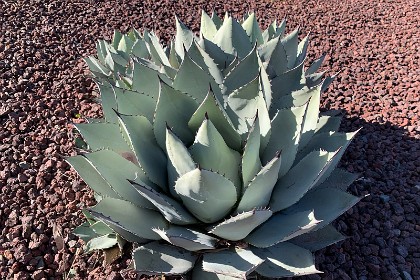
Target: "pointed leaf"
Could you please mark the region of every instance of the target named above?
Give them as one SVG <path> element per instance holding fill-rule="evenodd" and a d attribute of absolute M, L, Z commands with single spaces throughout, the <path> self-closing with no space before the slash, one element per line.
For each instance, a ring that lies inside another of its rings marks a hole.
<path fill-rule="evenodd" d="M 117 241 L 116 236 L 115 234 L 109 234 L 107 235 L 99 236 L 92 239 L 86 244 L 86 248 L 85 253 L 89 253 L 95 250 L 106 249 L 110 248 L 116 245 L 117 245 Z"/>
<path fill-rule="evenodd" d="M 273 278 L 277 278 L 298 276 L 317 273 L 322 273 L 315 268 L 314 258 L 311 252 L 305 249 L 288 242 L 282 242 L 268 248 L 262 249 L 257 249 L 253 250 L 257 255 L 266 260 L 263 264 L 257 268 L 257 273 L 265 277 Z"/>
<path fill-rule="evenodd" d="M 200 104 L 205 98 L 208 91 L 208 85 L 211 84 L 213 89 L 220 92 L 219 86 L 217 84 L 214 79 L 192 60 L 188 54 L 186 54 L 182 63 L 174 80 L 173 85 L 174 89 L 175 89 L 188 94 L 194 98 Z"/>
<path fill-rule="evenodd" d="M 89 212 L 96 218 L 109 225 L 111 225 L 117 228 L 117 232 L 124 238 L 124 232 L 119 232 L 118 228 L 122 229 L 140 237 L 158 241 L 161 237 L 153 231 L 152 228 L 167 228 L 168 224 L 166 220 L 159 214 L 161 213 L 148 209 L 138 207 L 128 201 L 105 197 L 95 206 L 89 209 Z"/>
<path fill-rule="evenodd" d="M 188 122 L 199 105 L 190 97 L 185 94 L 175 90 L 163 82 L 160 82 L 160 89 L 159 98 L 156 107 L 155 117 L 153 125 L 154 125 L 154 132 L 159 145 L 163 148 L 165 148 L 166 125 L 169 125 L 184 143 L 190 143 L 194 140 L 194 135 L 187 126 Z"/>
<path fill-rule="evenodd" d="M 232 148 L 236 150 L 239 150 L 241 146 L 241 137 L 235 130 L 232 122 L 213 92 L 212 92 L 210 88 L 206 97 L 192 116 L 188 123 L 188 125 L 192 131 L 197 131 L 201 125 L 205 115 L 207 113 L 208 118 L 209 118 L 223 137 L 226 143 Z"/>
<path fill-rule="evenodd" d="M 262 162 L 265 163 L 273 157 L 277 151 L 282 151 L 282 164 L 279 171 L 279 177 L 283 176 L 292 166 L 298 149 L 298 145 L 300 137 L 300 132 L 304 114 L 306 109 L 306 105 L 303 106 L 280 110 L 276 114 L 271 122 L 271 136 L 266 148 L 264 151 L 262 158 Z"/>
<path fill-rule="evenodd" d="M 247 34 L 240 24 L 236 20 L 231 17 L 227 17 L 223 22 L 222 26 L 218 30 L 215 35 L 212 41 L 218 45 L 221 49 L 227 53 L 232 54 L 237 54 L 241 59 L 248 55 L 252 48 L 252 45 Z"/>
<path fill-rule="evenodd" d="M 225 79 L 224 83 L 227 89 L 226 93 L 230 93 L 235 90 L 249 83 L 257 77 L 259 73 L 259 61 L 258 56 L 256 51 L 256 47 L 254 47 L 234 68 L 227 75 Z"/>
<path fill-rule="evenodd" d="M 249 36 L 252 43 L 258 43 L 258 45 L 260 45 L 264 43 L 262 35 L 262 32 L 259 26 L 256 18 L 255 13 L 251 13 L 247 19 L 242 23 L 242 26 L 246 32 L 248 36 Z"/>
<path fill-rule="evenodd" d="M 286 208 L 297 202 L 315 185 L 332 162 L 333 157 L 337 155 L 339 151 L 330 153 L 320 150 L 322 151 L 313 151 L 306 156 L 285 175 L 278 180 L 272 195 L 270 205 L 271 209 L 276 212 Z M 300 175 L 305 173 L 305 176 Z"/>
<path fill-rule="evenodd" d="M 84 223 L 73 230 L 72 233 L 77 236 L 84 241 L 85 244 L 90 240 L 99 236 L 98 235 L 95 231 L 93 231 L 88 222 L 86 222 Z"/>
<path fill-rule="evenodd" d="M 109 123 L 91 123 L 87 124 L 83 123 L 81 124 L 75 124 L 75 126 L 78 131 L 89 146 L 92 151 L 100 150 L 105 148 L 110 149 L 118 153 L 121 152 L 130 151 L 130 149 L 120 134 L 120 130 L 117 124 Z"/>
<path fill-rule="evenodd" d="M 133 81 L 132 90 L 144 93 L 148 95 L 157 100 L 159 93 L 159 87 L 160 79 L 167 83 L 171 83 L 170 79 L 166 75 L 159 73 L 157 69 L 152 68 L 148 65 L 144 64 L 142 60 L 133 60 Z"/>
<path fill-rule="evenodd" d="M 317 124 L 319 115 L 320 97 L 321 92 L 319 90 L 315 90 L 308 103 L 308 105 L 303 119 L 301 137 L 299 144 L 299 148 L 304 147 L 305 147 L 310 140 L 314 134 L 316 129 Z M 319 87 L 316 88 L 319 89 Z"/>
<path fill-rule="evenodd" d="M 185 174 L 178 179 L 175 185 L 175 190 L 181 198 L 184 204 L 193 215 L 203 222 L 210 223 L 214 222 L 226 216 L 230 212 L 236 201 L 236 189 L 233 183 L 221 175 L 213 172 L 202 169 L 196 169 Z"/>
<path fill-rule="evenodd" d="M 287 55 L 288 65 L 288 69 L 292 69 L 296 64 L 295 62 L 296 62 L 298 51 L 298 40 L 299 28 L 297 28 L 287 35 L 281 40 L 282 44 L 284 47 Z"/>
<path fill-rule="evenodd" d="M 107 183 L 111 189 L 115 191 L 120 197 L 129 201 L 140 207 L 145 207 L 154 209 L 154 205 L 145 199 L 133 189 L 127 179 L 133 180 L 137 182 L 142 182 L 153 185 L 143 172 L 142 169 L 114 152 L 107 150 L 103 150 L 101 151 L 95 152 L 84 155 L 84 156 L 103 178 Z"/>
<path fill-rule="evenodd" d="M 172 67 L 176 69 L 178 69 L 180 65 L 179 59 L 180 61 L 180 59 L 175 49 L 175 45 L 174 41 L 171 41 L 170 46 L 169 57 L 169 61 Z"/>
<path fill-rule="evenodd" d="M 319 188 L 321 189 L 314 190 L 308 193 L 297 203 L 286 210 L 286 213 L 294 213 L 300 211 L 313 210 L 317 219 L 322 221 L 316 226 L 314 230 L 319 229 L 329 224 L 334 220 L 356 204 L 361 198 L 352 195 L 340 190 L 333 188 Z"/>
<path fill-rule="evenodd" d="M 314 190 L 320 188 L 336 188 L 341 190 L 344 191 L 356 180 L 360 177 L 360 174 L 356 173 L 351 173 L 343 169 L 337 168 L 333 170 L 331 174 L 326 180 L 322 182 L 317 184 L 313 189 Z"/>
<path fill-rule="evenodd" d="M 213 42 L 204 37 L 202 37 L 199 42 L 201 47 L 205 50 L 218 66 L 221 70 L 225 69 L 235 58 L 235 55 L 227 53 L 226 53 L 218 46 Z"/>
<path fill-rule="evenodd" d="M 189 30 L 175 15 L 176 22 L 176 26 L 175 45 L 175 49 L 178 55 L 182 58 L 184 58 L 184 48 L 189 49 L 191 45 L 193 42 L 193 38 L 194 36 L 191 30 Z"/>
<path fill-rule="evenodd" d="M 233 183 L 239 191 L 241 185 L 241 181 L 239 175 L 240 155 L 237 151 L 233 150 L 227 146 L 221 135 L 211 121 L 207 119 L 205 119 L 202 124 L 197 133 L 196 138 L 193 144 L 189 149 L 192 157 L 196 163 L 198 163 L 200 167 L 210 170 L 216 171 L 219 173 L 224 174 L 226 178 L 233 182 Z"/>
<path fill-rule="evenodd" d="M 218 30 L 222 25 L 222 21 L 218 16 L 214 10 L 213 11 L 211 17 L 211 18 L 215 25 Z"/>
<path fill-rule="evenodd" d="M 133 46 L 132 49 L 132 54 L 140 58 L 148 59 L 150 55 L 149 54 L 149 50 L 148 52 L 147 46 L 144 40 L 139 38 L 135 41 Z"/>
<path fill-rule="evenodd" d="M 250 232 L 269 219 L 272 215 L 272 211 L 267 209 L 253 209 L 253 210 L 246 212 L 241 213 L 228 219 L 223 222 L 218 224 L 212 228 L 209 232 L 220 237 L 224 239 L 235 241 L 241 240 L 245 238 Z"/>
<path fill-rule="evenodd" d="M 117 193 L 102 177 L 86 158 L 79 155 L 77 156 L 70 157 L 66 159 L 66 160 L 73 168 L 90 188 L 94 190 L 94 192 L 104 196 L 107 196 L 117 198 L 121 197 Z"/>
<path fill-rule="evenodd" d="M 263 207 L 267 206 L 270 200 L 271 194 L 275 185 L 277 181 L 280 167 L 281 163 L 280 154 L 279 152 L 274 158 L 263 167 L 252 181 L 245 187 L 245 191 L 242 197 L 236 210 L 236 212 L 249 211 L 255 208 Z"/>
<path fill-rule="evenodd" d="M 271 54 L 269 53 L 264 54 L 269 57 L 265 59 L 269 62 L 267 67 L 270 71 L 274 71 L 274 74 L 278 75 L 282 75 L 283 74 L 287 71 L 288 67 L 288 60 L 286 50 L 279 37 L 273 39 L 268 43 L 272 44 L 275 43 L 275 46 Z"/>
<path fill-rule="evenodd" d="M 183 206 L 179 202 L 164 194 L 156 191 L 153 188 L 133 182 L 131 182 L 132 186 L 145 198 L 151 202 L 162 214 L 171 224 L 183 225 L 196 223 L 197 221 L 189 212 L 185 210 Z"/>
<path fill-rule="evenodd" d="M 255 117 L 254 123 L 249 132 L 243 152 L 241 165 L 242 169 L 242 175 L 243 183 L 246 187 L 250 182 L 258 173 L 262 166 L 261 161 L 259 156 L 260 152 L 260 129 L 259 125 L 258 116 Z"/>
<path fill-rule="evenodd" d="M 230 276 L 242 279 L 246 279 L 246 276 L 256 269 L 258 266 L 262 264 L 264 260 L 255 255 L 252 251 L 248 249 L 235 248 L 231 250 L 226 250 L 218 252 L 205 254 L 203 257 L 203 270 L 209 272 Z"/>
<path fill-rule="evenodd" d="M 205 37 L 211 40 L 213 38 L 217 31 L 217 29 L 216 25 L 208 14 L 203 10 L 202 9 L 201 20 L 200 29 L 200 33 Z"/>
<path fill-rule="evenodd" d="M 305 75 L 309 75 L 313 74 L 317 71 L 318 71 L 320 67 L 321 67 L 324 60 L 326 56 L 325 52 L 321 57 L 312 62 L 312 63 L 308 68 L 305 73 Z"/>
<path fill-rule="evenodd" d="M 300 235 L 288 241 L 300 247 L 304 248 L 313 252 L 321 249 L 346 239 L 346 237 L 341 234 L 331 225 L 328 225 L 323 228 Z"/>
<path fill-rule="evenodd" d="M 245 241 L 256 247 L 263 248 L 270 247 L 278 243 L 283 242 L 310 231 L 320 222 L 315 217 L 313 211 L 304 211 L 288 215 L 279 213 L 273 216 L 261 226 L 244 239 Z"/>
<path fill-rule="evenodd" d="M 108 83 L 104 84 L 98 84 L 99 89 L 101 98 L 101 103 L 103 112 L 106 122 L 113 123 L 118 123 L 118 119 L 113 109 L 117 108 L 117 104 L 115 95 L 113 87 L 109 84 Z"/>
<path fill-rule="evenodd" d="M 194 251 L 215 249 L 216 244 L 218 241 L 218 239 L 207 235 L 184 227 L 175 226 L 171 226 L 165 230 L 158 229 L 154 229 L 155 232 L 159 234 L 162 238 L 170 243 L 175 246 L 183 248 L 189 251 Z"/>
<path fill-rule="evenodd" d="M 297 50 L 297 57 L 294 66 L 296 66 L 303 62 L 305 60 L 309 43 L 309 34 L 304 38 L 303 38 L 301 42 L 299 44 Z"/>
<path fill-rule="evenodd" d="M 272 91 L 273 99 L 275 100 L 285 96 L 290 95 L 294 91 L 302 89 L 305 85 L 305 78 L 303 74 L 303 67 L 304 63 L 302 62 L 301 64 L 290 70 L 276 77 L 272 81 Z M 276 110 L 281 108 L 277 107 Z"/>
<path fill-rule="evenodd" d="M 184 274 L 192 269 L 197 258 L 197 256 L 186 250 L 172 246 L 160 244 L 157 242 L 153 242 L 139 247 L 134 250 L 133 253 L 134 264 L 135 270 L 145 274 L 152 275 L 158 274 L 169 275 L 178 275 Z"/>
<path fill-rule="evenodd" d="M 153 61 L 158 65 L 165 65 L 169 66 L 170 64 L 168 59 L 162 46 L 159 41 L 159 39 L 154 33 L 150 33 L 145 31 L 144 34 L 144 40 L 148 43 L 147 46 L 151 55 Z"/>
<path fill-rule="evenodd" d="M 338 131 L 341 123 L 342 117 L 343 116 L 329 116 L 325 115 L 327 116 L 320 116 L 315 130 L 315 135 L 327 132 L 334 131 Z"/>

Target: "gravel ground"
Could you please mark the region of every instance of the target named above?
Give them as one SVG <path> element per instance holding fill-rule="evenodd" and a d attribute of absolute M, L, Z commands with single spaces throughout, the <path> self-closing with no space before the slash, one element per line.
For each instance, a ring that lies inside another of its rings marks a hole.
<path fill-rule="evenodd" d="M 66 1 L 16 0 L 1 0 L 0 5 L 0 186 L 0 279 L 61 279 L 71 268 L 79 279 L 110 279 L 135 278 L 136 274 L 127 270 L 128 256 L 105 268 L 101 266 L 102 254 L 83 255 L 79 248 L 83 245 L 70 231 L 82 222 L 81 208 L 94 204 L 91 192 L 64 161 L 63 157 L 75 154 L 71 123 L 80 121 L 78 114 L 90 117 L 100 116 L 101 108 L 92 101 L 98 93 L 81 58 L 95 52 L 94 42 L 98 39 L 110 39 L 114 28 L 126 32 L 131 27 L 157 29 L 163 40 L 174 34 L 174 11 L 187 25 L 197 29 L 201 7 L 209 11 L 214 8 L 221 14 L 227 9 L 238 17 L 248 10 L 255 10 L 263 26 L 276 17 L 280 19 L 287 15 L 289 29 L 301 25 L 303 35 L 311 30 L 312 37 L 310 57 L 318 56 L 325 51 L 328 55 L 325 68 L 332 73 L 342 70 L 338 78 L 323 97 L 323 108 L 342 109 L 346 115 L 341 129 L 348 131 L 364 127 L 349 149 L 341 164 L 348 170 L 361 173 L 363 177 L 348 190 L 357 195 L 371 194 L 335 222 L 340 231 L 350 237 L 345 241 L 316 253 L 318 268 L 326 273 L 300 279 L 382 279 L 399 280 L 420 279 L 420 180 L 419 103 L 420 81 L 419 60 L 420 12 L 417 0 L 402 0 L 262 1 L 194 1 L 148 0 L 138 1 L 70 0 Z"/>

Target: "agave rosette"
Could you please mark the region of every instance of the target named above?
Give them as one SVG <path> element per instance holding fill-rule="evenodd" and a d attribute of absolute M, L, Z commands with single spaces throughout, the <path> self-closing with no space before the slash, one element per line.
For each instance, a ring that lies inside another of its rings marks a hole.
<path fill-rule="evenodd" d="M 86 59 L 99 87 L 104 118 L 75 125 L 92 152 L 72 157 L 67 160 L 97 195 L 99 204 L 88 209 L 91 220 L 76 230 L 94 248 L 104 249 L 119 245 L 125 240 L 136 244 L 133 255 L 135 269 L 144 274 L 181 275 L 190 272 L 194 279 L 245 279 L 252 273 L 271 278 L 277 278 L 316 273 L 312 252 L 344 239 L 329 223 L 358 202 L 359 198 L 344 191 L 358 176 L 336 167 L 346 148 L 356 133 L 337 132 L 341 118 L 336 112 L 319 113 L 320 95 L 334 79 L 318 72 L 324 57 L 317 59 L 306 70 L 304 66 L 308 44 L 308 36 L 299 42 L 297 29 L 284 37 L 285 21 L 271 24 L 265 31 L 260 30 L 254 13 L 248 14 L 240 23 L 227 14 L 223 21 L 215 15 L 210 16 L 202 12 L 200 33 L 198 37 L 176 18 L 176 38 L 165 48 L 152 32 L 139 33 L 135 30 L 126 35 L 116 32 L 112 43 L 99 41 L 97 58 L 91 57 Z"/>

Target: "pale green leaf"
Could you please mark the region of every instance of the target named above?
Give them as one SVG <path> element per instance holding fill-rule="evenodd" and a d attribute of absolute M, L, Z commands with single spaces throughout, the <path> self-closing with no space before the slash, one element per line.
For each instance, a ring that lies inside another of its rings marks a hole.
<path fill-rule="evenodd" d="M 241 165 L 242 169 L 242 175 L 243 183 L 246 187 L 252 179 L 257 175 L 262 166 L 260 158 L 260 144 L 261 140 L 260 135 L 260 129 L 259 125 L 258 116 L 255 116 L 254 123 L 249 132 L 243 152 Z"/>
<path fill-rule="evenodd" d="M 203 10 L 202 9 L 201 20 L 200 29 L 200 33 L 205 37 L 211 40 L 214 36 L 216 34 L 217 30 L 216 24 L 215 24 L 210 16 Z"/>
<path fill-rule="evenodd" d="M 259 45 L 263 44 L 264 42 L 262 35 L 262 32 L 259 26 L 256 18 L 255 13 L 251 13 L 247 19 L 242 23 L 242 26 L 246 32 L 250 39 L 251 43 L 256 43 Z"/>
<path fill-rule="evenodd" d="M 185 227 L 175 226 L 170 226 L 169 228 L 164 230 L 158 229 L 153 229 L 156 233 L 160 235 L 162 239 L 163 239 L 175 246 L 183 248 L 189 251 L 210 250 L 215 248 L 218 239 L 194 230 Z"/>

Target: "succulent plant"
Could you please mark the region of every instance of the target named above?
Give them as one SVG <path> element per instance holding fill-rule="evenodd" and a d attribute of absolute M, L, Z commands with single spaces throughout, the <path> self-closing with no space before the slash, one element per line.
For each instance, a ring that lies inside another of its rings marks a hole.
<path fill-rule="evenodd" d="M 96 119 L 76 126 L 91 152 L 68 158 L 68 161 L 95 193 L 99 203 L 87 210 L 91 220 L 75 232 L 84 237 L 90 248 L 105 249 L 122 244 L 119 239 L 134 243 L 133 257 L 135 270 L 145 274 L 180 275 L 188 273 L 195 279 L 246 279 L 251 274 L 277 278 L 317 273 L 312 252 L 337 242 L 345 238 L 329 224 L 360 200 L 345 190 L 358 176 L 336 167 L 346 148 L 356 133 L 337 132 L 342 117 L 334 111 L 319 113 L 320 97 L 335 77 L 324 77 L 324 72 L 317 72 L 325 56 L 314 61 L 308 68 L 304 67 L 309 35 L 299 42 L 297 29 L 284 36 L 285 20 L 278 24 L 274 21 L 264 32 L 259 27 L 254 13 L 249 14 L 240 22 L 227 14 L 222 21 L 215 13 L 211 17 L 203 11 L 199 37 L 176 18 L 176 37 L 164 48 L 154 33 L 133 31 L 126 35 L 115 32 L 112 44 L 101 40 L 97 45 L 97 58 L 90 57 L 86 59 L 100 90 L 104 119 Z"/>

